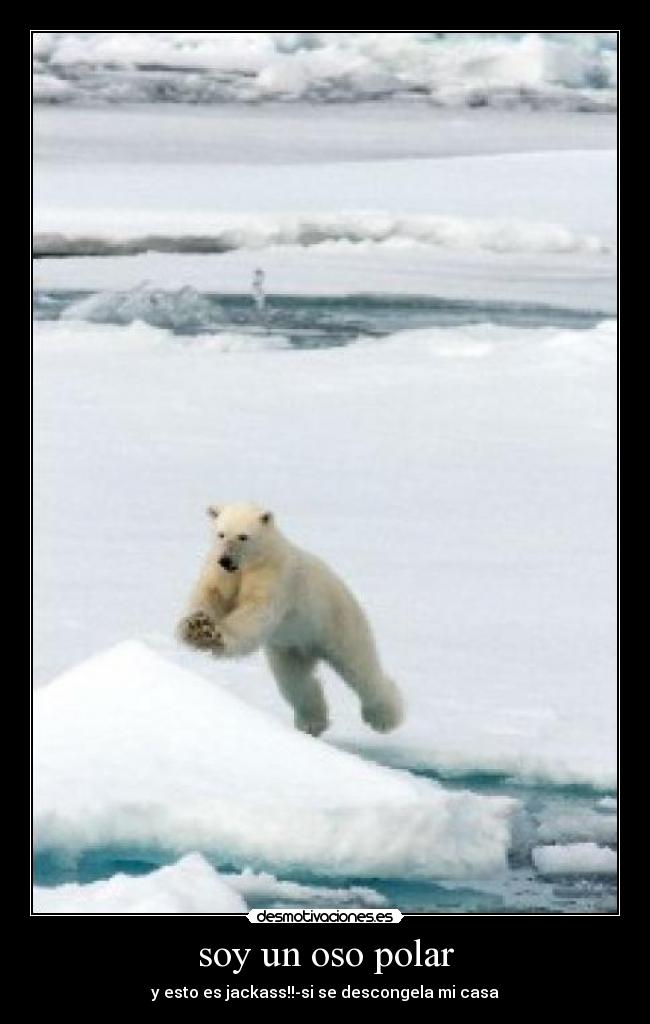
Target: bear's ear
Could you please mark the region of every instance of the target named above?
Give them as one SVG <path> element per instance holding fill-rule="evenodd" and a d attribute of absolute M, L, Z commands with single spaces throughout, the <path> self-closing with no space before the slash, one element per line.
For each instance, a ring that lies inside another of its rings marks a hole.
<path fill-rule="evenodd" d="M 260 515 L 260 521 L 264 524 L 270 524 L 273 520 L 273 515 L 271 511 L 266 511 Z"/>
<path fill-rule="evenodd" d="M 209 505 L 206 511 L 209 517 L 213 518 L 217 518 L 220 513 L 219 507 L 214 505 Z"/>

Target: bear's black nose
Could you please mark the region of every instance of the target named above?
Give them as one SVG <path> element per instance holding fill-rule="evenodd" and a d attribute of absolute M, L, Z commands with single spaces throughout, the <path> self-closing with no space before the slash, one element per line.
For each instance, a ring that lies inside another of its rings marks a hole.
<path fill-rule="evenodd" d="M 228 556 L 223 556 L 219 561 L 219 565 L 228 571 L 236 571 L 236 566 Z"/>

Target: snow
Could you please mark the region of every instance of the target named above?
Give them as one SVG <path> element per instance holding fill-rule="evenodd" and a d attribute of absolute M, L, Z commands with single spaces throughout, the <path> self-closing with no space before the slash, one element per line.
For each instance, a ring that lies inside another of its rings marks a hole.
<path fill-rule="evenodd" d="M 194 852 L 185 855 L 171 865 L 157 869 L 144 876 L 129 876 L 119 872 L 108 879 L 86 884 L 68 883 L 51 887 L 35 886 L 33 892 L 34 913 L 201 913 L 244 913 L 260 904 L 278 907 L 299 905 L 312 907 L 333 905 L 378 908 L 386 905 L 386 898 L 374 890 L 363 886 L 338 887 L 305 885 L 296 882 L 278 879 L 271 874 L 247 869 L 237 874 L 217 872 L 201 854 Z"/>
<path fill-rule="evenodd" d="M 246 291 L 254 263 L 266 270 L 270 291 L 318 294 L 385 292 L 552 303 L 611 312 L 616 309 L 616 163 L 613 149 L 448 157 L 444 159 L 353 160 L 316 164 L 295 163 L 265 166 L 262 176 L 259 165 L 170 161 L 155 164 L 69 160 L 65 145 L 34 165 L 35 251 L 42 254 L 143 253 L 88 261 L 78 258 L 38 260 L 34 276 L 39 287 L 130 287 L 143 277 L 160 286 L 177 287 L 186 284 L 215 291 Z M 184 252 L 218 255 L 180 256 Z"/>
<path fill-rule="evenodd" d="M 571 843 L 591 841 L 603 844 L 615 843 L 617 839 L 617 819 L 615 815 L 599 813 L 595 811 L 581 810 L 571 807 L 562 813 L 556 808 L 551 812 L 542 813 L 537 816 L 538 824 L 537 837 L 540 842 Z"/>
<path fill-rule="evenodd" d="M 40 73 L 35 73 L 33 77 L 32 90 L 33 99 L 35 103 L 54 103 L 65 102 L 74 98 L 75 92 L 70 83 L 52 75 Z"/>
<path fill-rule="evenodd" d="M 146 875 L 134 877 L 119 873 L 108 879 L 82 885 L 70 883 L 54 887 L 35 886 L 33 893 L 33 909 L 36 914 L 84 913 L 89 914 L 126 913 L 130 914 L 219 913 L 246 913 L 248 908 L 244 900 L 209 864 L 200 854 L 194 853 L 185 856 L 172 865 L 158 869 Z"/>
<path fill-rule="evenodd" d="M 326 678 L 334 723 L 328 741 L 396 766 L 460 774 L 477 770 L 501 772 L 527 782 L 584 783 L 610 790 L 616 781 L 615 484 L 616 326 L 609 320 L 590 330 L 518 329 L 490 325 L 414 331 L 326 350 L 277 349 L 264 335 L 181 339 L 162 329 L 136 323 L 123 327 L 67 321 L 35 323 L 35 675 L 41 683 L 107 645 L 138 634 L 170 637 L 209 540 L 204 508 L 211 501 L 243 497 L 270 505 L 288 536 L 332 563 L 360 597 L 376 630 L 385 662 L 405 691 L 409 711 L 405 725 L 389 737 L 377 737 L 362 725 L 355 701 L 335 677 Z M 291 720 L 260 656 L 234 663 L 228 678 L 238 695 L 276 717 Z M 216 664 L 171 646 L 166 655 L 215 681 Z"/>
<path fill-rule="evenodd" d="M 336 887 L 321 885 L 306 885 L 292 881 L 281 880 L 266 872 L 255 873 L 248 868 L 236 875 L 227 874 L 223 876 L 229 885 L 243 896 L 251 908 L 257 907 L 261 901 L 280 907 L 298 903 L 303 906 L 315 907 L 320 905 L 333 906 L 331 905 L 379 908 L 387 904 L 387 898 L 375 890 L 364 886 Z"/>
<path fill-rule="evenodd" d="M 333 226 L 322 234 L 336 239 L 337 217 L 407 218 L 403 234 L 424 241 L 438 218 L 516 222 L 530 222 L 531 232 L 538 223 L 557 222 L 573 233 L 594 233 L 610 244 L 614 239 L 616 220 L 615 198 L 616 162 L 614 150 L 567 151 L 448 157 L 444 159 L 406 159 L 267 166 L 261 178 L 259 166 L 248 164 L 169 163 L 155 166 L 144 163 L 83 163 L 87 178 L 80 189 L 79 167 L 64 160 L 37 162 L 34 183 L 34 233 L 114 237 L 163 233 L 169 236 L 214 233 L 220 223 L 258 234 L 239 239 L 239 245 L 297 241 L 291 217 L 331 219 Z M 357 236 L 373 238 L 371 219 L 368 229 L 357 228 Z M 287 218 L 286 239 L 273 234 L 282 230 L 281 214 Z M 376 231 L 391 234 L 391 225 L 377 222 Z M 422 224 L 422 235 L 414 234 L 419 219 Z M 477 191 L 477 176 L 483 184 Z"/>
<path fill-rule="evenodd" d="M 229 865 L 343 876 L 436 878 L 488 874 L 504 868 L 513 800 L 444 789 L 439 785 L 378 766 L 309 738 L 227 692 L 235 668 L 217 663 L 212 683 L 182 668 L 140 642 L 126 641 L 67 672 L 36 694 L 34 705 L 34 838 L 36 851 L 64 849 L 70 854 L 105 846 L 208 853 Z"/>
<path fill-rule="evenodd" d="M 192 102 L 285 100 L 348 101 L 406 95 L 444 106 L 478 105 L 544 107 L 592 110 L 616 108 L 616 33 L 398 32 L 113 32 L 44 32 L 35 35 L 34 64 L 36 75 L 50 74 L 74 85 L 66 95 L 36 91 L 35 101 L 129 102 L 161 99 Z"/>
<path fill-rule="evenodd" d="M 287 348 L 290 342 L 281 335 L 269 335 L 230 331 L 196 336 L 170 337 L 170 331 L 136 320 L 126 325 L 117 332 L 109 324 L 94 324 L 90 328 L 83 318 L 79 320 L 63 316 L 60 321 L 35 325 L 35 334 L 41 339 L 46 338 L 47 354 L 57 353 L 69 357 L 80 357 L 83 362 L 89 353 L 106 355 L 112 360 L 119 355 L 131 357 L 137 353 L 147 355 L 156 352 L 163 356 L 169 354 L 170 349 L 195 355 L 201 352 L 239 352 L 248 357 L 259 351 L 268 352 Z M 87 312 L 96 312 L 101 306 L 88 300 L 87 306 L 83 299 L 76 307 L 85 307 Z"/>
<path fill-rule="evenodd" d="M 563 150 L 614 149 L 616 142 L 616 116 L 610 113 L 588 118 L 572 113 L 512 110 L 499 112 L 486 108 L 452 111 L 406 102 L 392 101 L 379 104 L 371 102 L 332 106 L 303 103 L 206 107 L 183 104 L 144 104 L 126 107 L 36 107 L 33 112 L 35 164 L 63 162 L 83 164 L 144 164 L 158 169 L 167 164 L 250 165 L 308 164 Z"/>
<path fill-rule="evenodd" d="M 618 808 L 618 802 L 616 798 L 612 797 L 604 797 L 597 801 L 597 806 L 603 810 L 609 812 L 616 812 Z"/>
<path fill-rule="evenodd" d="M 547 876 L 580 875 L 615 875 L 617 871 L 617 853 L 608 847 L 602 847 L 590 842 L 567 845 L 542 846 L 534 848 L 532 853 L 534 865 L 540 873 Z"/>

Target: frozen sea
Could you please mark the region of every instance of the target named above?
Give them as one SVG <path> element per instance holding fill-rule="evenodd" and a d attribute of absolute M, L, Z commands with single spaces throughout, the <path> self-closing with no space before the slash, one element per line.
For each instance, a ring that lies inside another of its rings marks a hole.
<path fill-rule="evenodd" d="M 609 111 L 439 106 L 397 96 L 338 104 L 307 101 L 192 105 L 130 101 L 90 106 L 83 94 L 70 103 L 37 106 L 34 123 L 35 909 L 39 912 L 210 913 L 256 906 L 387 906 L 442 913 L 609 913 L 616 909 L 616 116 Z M 334 726 L 320 741 L 297 735 L 260 655 L 230 664 L 179 649 L 171 635 L 207 543 L 206 504 L 240 497 L 264 502 L 293 540 L 327 558 L 360 596 L 374 625 L 384 660 L 404 691 L 410 712 L 396 733 L 377 737 L 362 724 L 353 698 L 333 675 L 325 678 Z M 256 309 L 250 283 L 257 268 L 265 272 L 266 307 Z"/>

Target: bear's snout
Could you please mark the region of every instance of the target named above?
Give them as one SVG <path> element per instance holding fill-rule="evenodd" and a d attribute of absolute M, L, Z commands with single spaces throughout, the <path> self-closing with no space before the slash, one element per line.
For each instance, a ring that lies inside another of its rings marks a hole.
<path fill-rule="evenodd" d="M 227 571 L 232 572 L 238 570 L 236 565 L 229 556 L 225 555 L 220 558 L 218 564 Z"/>

